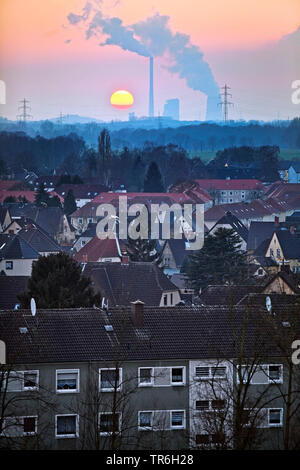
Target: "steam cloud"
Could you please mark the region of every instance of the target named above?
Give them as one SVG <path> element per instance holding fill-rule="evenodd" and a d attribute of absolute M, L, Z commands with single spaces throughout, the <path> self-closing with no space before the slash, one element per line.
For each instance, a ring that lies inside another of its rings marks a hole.
<path fill-rule="evenodd" d="M 180 78 L 185 79 L 187 84 L 191 89 L 203 92 L 207 95 L 207 103 L 206 120 L 213 120 L 220 119 L 220 110 L 217 106 L 217 102 L 219 97 L 219 88 L 214 78 L 209 64 L 204 60 L 203 55 L 199 47 L 191 44 L 189 35 L 178 33 L 173 33 L 168 26 L 169 17 L 156 14 L 143 21 L 127 26 L 124 25 L 121 19 L 115 17 L 111 18 L 103 15 L 99 7 L 96 10 L 91 3 L 87 2 L 80 16 L 70 12 L 68 16 L 69 24 L 76 25 L 81 22 L 85 24 L 86 28 L 86 40 L 101 33 L 107 36 L 104 42 L 98 44 L 101 46 L 112 45 L 116 45 L 125 50 L 137 53 L 139 55 L 147 57 L 154 56 L 152 57 L 163 56 L 167 51 L 171 59 L 172 65 L 167 67 L 170 72 L 178 74 Z"/>

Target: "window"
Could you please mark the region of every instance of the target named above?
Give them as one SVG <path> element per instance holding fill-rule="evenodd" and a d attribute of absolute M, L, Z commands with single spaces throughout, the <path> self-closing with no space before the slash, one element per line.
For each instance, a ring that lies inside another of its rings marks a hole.
<path fill-rule="evenodd" d="M 71 370 L 66 369 L 64 370 L 57 370 L 56 373 L 56 391 L 60 393 L 70 393 L 79 392 L 79 369 Z"/>
<path fill-rule="evenodd" d="M 0 424 L 0 435 L 8 437 L 20 437 L 24 436 L 33 435 L 37 433 L 37 416 L 29 416 L 27 417 L 19 416 L 17 417 L 11 417 L 3 418 Z"/>
<path fill-rule="evenodd" d="M 226 401 L 222 399 L 216 399 L 212 400 L 197 400 L 195 404 L 196 410 L 199 411 L 207 411 L 220 410 L 225 408 Z"/>
<path fill-rule="evenodd" d="M 88 223 L 92 223 L 93 221 L 93 219 L 92 218 L 88 218 L 87 222 L 88 220 Z"/>
<path fill-rule="evenodd" d="M 274 255 L 274 251 L 271 247 L 270 249 L 270 256 L 273 257 Z"/>
<path fill-rule="evenodd" d="M 99 378 L 100 382 L 99 387 L 101 391 L 113 391 L 115 390 L 119 391 L 121 387 L 122 373 L 122 369 L 108 368 L 110 369 L 100 369 L 99 372 Z"/>
<path fill-rule="evenodd" d="M 171 429 L 181 429 L 185 428 L 185 412 L 183 411 L 171 411 Z"/>
<path fill-rule="evenodd" d="M 78 431 L 79 419 L 78 415 L 56 415 L 56 434 L 55 434 L 57 438 L 71 438 L 78 437 Z"/>
<path fill-rule="evenodd" d="M 37 423 L 37 418 L 35 417 L 24 417 L 23 425 L 24 427 L 24 434 L 29 435 L 35 434 L 36 433 Z"/>
<path fill-rule="evenodd" d="M 38 390 L 39 384 L 39 371 L 35 370 L 30 371 L 11 371 L 5 374 L 5 380 L 7 380 L 7 392 L 19 392 L 31 390 Z M 6 387 L 6 383 L 3 382 L 2 387 Z"/>
<path fill-rule="evenodd" d="M 164 295 L 163 298 L 163 302 L 164 306 L 167 306 L 167 295 Z"/>
<path fill-rule="evenodd" d="M 217 400 L 212 400 L 212 405 L 211 403 L 212 409 L 224 409 L 225 407 L 225 402 L 226 404 L 225 400 L 219 399 L 215 399 Z"/>
<path fill-rule="evenodd" d="M 85 246 L 86 242 L 85 240 L 81 240 L 81 245 L 82 247 Z"/>
<path fill-rule="evenodd" d="M 81 224 L 83 223 L 83 219 L 82 218 L 78 218 L 78 223 Z"/>
<path fill-rule="evenodd" d="M 268 365 L 263 365 L 241 366 L 241 378 L 244 383 L 249 383 L 257 385 L 261 384 L 282 383 L 283 378 L 283 374 L 282 365 L 278 364 L 270 364 Z M 237 380 L 239 381 L 239 376 L 237 376 Z"/>
<path fill-rule="evenodd" d="M 13 261 L 6 261 L 6 270 L 13 270 Z"/>
<path fill-rule="evenodd" d="M 139 378 L 138 383 L 139 381 L 139 386 L 146 386 L 153 385 L 153 368 L 139 368 Z"/>
<path fill-rule="evenodd" d="M 138 420 L 138 425 L 139 429 L 150 429 L 152 428 L 153 416 L 153 412 L 151 411 L 139 411 Z"/>
<path fill-rule="evenodd" d="M 105 435 L 112 433 L 120 432 L 121 424 L 121 413 L 117 412 L 118 413 L 108 413 L 104 412 L 106 413 L 100 413 L 99 420 L 99 430 L 100 434 Z"/>
<path fill-rule="evenodd" d="M 202 411 L 209 410 L 210 406 L 209 405 L 209 400 L 199 400 L 197 401 L 196 402 L 196 410 L 198 411 Z"/>
<path fill-rule="evenodd" d="M 282 414 L 283 410 L 281 409 L 269 409 L 268 418 L 268 422 L 269 426 L 282 426 Z"/>
<path fill-rule="evenodd" d="M 210 443 L 210 435 L 208 434 L 197 434 L 196 437 L 196 445 L 205 445 Z"/>
<path fill-rule="evenodd" d="M 225 378 L 227 374 L 227 370 L 226 366 L 198 366 L 196 367 L 195 368 L 195 378 L 198 379 L 220 379 Z"/>
<path fill-rule="evenodd" d="M 174 385 L 184 385 L 185 381 L 184 372 L 185 368 L 183 367 L 172 367 L 171 370 L 171 384 Z"/>
<path fill-rule="evenodd" d="M 39 378 L 38 371 L 26 371 L 25 373 L 24 371 L 23 389 L 26 390 L 34 390 L 38 389 L 38 380 Z"/>
<path fill-rule="evenodd" d="M 283 383 L 282 382 L 282 365 L 270 365 L 268 366 L 269 372 L 268 376 L 269 378 L 269 382 Z"/>
<path fill-rule="evenodd" d="M 168 267 L 170 263 L 170 258 L 169 257 L 165 257 L 164 260 L 164 266 Z"/>

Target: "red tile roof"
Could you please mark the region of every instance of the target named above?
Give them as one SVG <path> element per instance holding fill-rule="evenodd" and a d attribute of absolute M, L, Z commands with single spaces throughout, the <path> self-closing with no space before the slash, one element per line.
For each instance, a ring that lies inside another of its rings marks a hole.
<path fill-rule="evenodd" d="M 74 258 L 79 262 L 97 262 L 103 258 L 118 258 L 119 256 L 118 248 L 115 239 L 109 239 L 109 238 L 102 240 L 96 236 L 89 241 L 80 251 L 75 254 Z M 119 242 L 121 250 L 124 247 L 123 243 L 120 240 Z"/>
<path fill-rule="evenodd" d="M 165 203 L 169 205 L 176 203 L 182 204 L 196 202 L 202 203 L 206 202 L 202 196 L 202 200 L 196 201 L 184 193 L 140 193 L 142 192 L 130 193 L 104 192 L 95 197 L 92 201 L 86 204 L 72 213 L 72 217 L 89 217 L 96 216 L 97 207 L 101 204 L 105 204 L 109 203 L 117 206 L 119 202 L 119 197 L 127 197 L 128 204 L 140 203 L 147 204 L 160 204 Z"/>
<path fill-rule="evenodd" d="M 1 190 L 0 191 L 0 203 L 1 203 L 8 197 L 13 197 L 17 199 L 20 197 L 24 197 L 30 202 L 34 202 L 35 198 L 35 193 L 34 191 L 26 190 L 22 190 L 12 191 L 5 189 Z"/>
<path fill-rule="evenodd" d="M 264 186 L 259 180 L 255 179 L 233 179 L 229 180 L 225 179 L 224 180 L 220 179 L 197 179 L 196 182 L 200 187 L 206 190 L 214 189 L 219 190 L 263 190 Z"/>

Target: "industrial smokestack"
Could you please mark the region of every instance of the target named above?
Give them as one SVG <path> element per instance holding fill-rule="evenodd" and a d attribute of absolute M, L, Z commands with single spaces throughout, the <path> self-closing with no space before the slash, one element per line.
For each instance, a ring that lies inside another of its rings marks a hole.
<path fill-rule="evenodd" d="M 150 57 L 150 71 L 149 90 L 149 116 L 150 118 L 154 117 L 154 105 L 153 86 L 153 57 Z"/>

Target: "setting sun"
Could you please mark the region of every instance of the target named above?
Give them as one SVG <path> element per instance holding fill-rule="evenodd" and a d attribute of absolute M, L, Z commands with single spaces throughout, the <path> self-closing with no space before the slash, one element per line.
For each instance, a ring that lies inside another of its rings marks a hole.
<path fill-rule="evenodd" d="M 111 95 L 110 101 L 113 107 L 117 109 L 127 109 L 131 107 L 134 101 L 133 96 L 129 91 L 125 90 L 118 90 Z"/>

